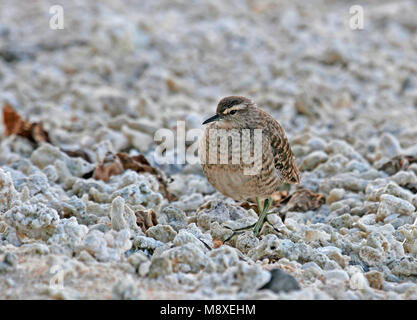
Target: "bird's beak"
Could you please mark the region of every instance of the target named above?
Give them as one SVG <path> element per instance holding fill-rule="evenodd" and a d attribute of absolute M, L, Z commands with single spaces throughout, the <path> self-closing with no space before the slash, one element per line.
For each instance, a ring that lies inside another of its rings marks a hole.
<path fill-rule="evenodd" d="M 202 123 L 203 125 L 211 122 L 216 121 L 220 119 L 220 116 L 217 114 L 213 116 L 206 120 Z"/>

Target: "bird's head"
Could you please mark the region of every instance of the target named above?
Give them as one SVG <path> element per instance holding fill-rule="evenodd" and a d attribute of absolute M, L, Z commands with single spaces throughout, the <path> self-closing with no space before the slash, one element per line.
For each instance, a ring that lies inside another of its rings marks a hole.
<path fill-rule="evenodd" d="M 220 100 L 217 106 L 216 114 L 203 122 L 203 124 L 207 124 L 213 122 L 218 122 L 218 127 L 236 127 L 245 126 L 247 121 L 251 117 L 251 113 L 256 107 L 253 101 L 247 98 L 240 96 L 230 96 L 224 98 Z"/>

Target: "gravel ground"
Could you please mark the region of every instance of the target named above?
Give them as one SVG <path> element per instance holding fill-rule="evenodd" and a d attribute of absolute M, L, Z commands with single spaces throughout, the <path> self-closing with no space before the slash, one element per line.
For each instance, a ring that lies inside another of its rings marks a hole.
<path fill-rule="evenodd" d="M 417 299 L 417 54 L 417 3 L 413 1 L 360 1 L 364 11 L 364 29 L 351 30 L 349 9 L 356 1 L 192 1 L 178 0 L 138 1 L 63 1 L 64 29 L 51 30 L 49 8 L 61 1 L 2 0 L 0 7 L 0 105 L 4 110 L 15 110 L 22 118 L 21 127 L 7 127 L 6 115 L 0 127 L 0 299 Z M 185 129 L 202 129 L 201 121 L 214 113 L 218 99 L 231 94 L 248 96 L 284 125 L 301 172 L 301 184 L 287 190 L 290 195 L 305 188 L 315 197 L 315 203 L 282 202 L 256 239 L 249 230 L 226 242 L 230 230 L 256 221 L 255 211 L 215 192 L 204 177 L 199 164 L 158 164 L 154 137 L 159 128 L 178 130 L 178 120 L 185 120 Z M 115 155 L 118 151 L 133 162 L 133 167 Z M 138 155 L 145 155 L 150 164 L 144 163 Z"/>

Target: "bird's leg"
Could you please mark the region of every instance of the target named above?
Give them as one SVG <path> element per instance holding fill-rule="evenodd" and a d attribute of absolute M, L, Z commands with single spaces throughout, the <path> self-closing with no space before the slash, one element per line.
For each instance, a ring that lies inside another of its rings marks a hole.
<path fill-rule="evenodd" d="M 256 201 L 260 215 L 263 211 L 263 207 L 261 206 L 259 197 L 257 195 L 256 200 Z"/>
<path fill-rule="evenodd" d="M 260 211 L 260 215 L 258 220 L 257 223 L 256 223 L 253 231 L 254 231 L 255 236 L 259 236 L 258 235 L 262 227 L 265 222 L 266 216 L 268 215 L 268 211 L 272 203 L 272 198 L 270 197 L 264 201 L 264 205 L 262 209 L 260 206 L 260 202 L 258 197 L 256 197 L 257 204 Z"/>

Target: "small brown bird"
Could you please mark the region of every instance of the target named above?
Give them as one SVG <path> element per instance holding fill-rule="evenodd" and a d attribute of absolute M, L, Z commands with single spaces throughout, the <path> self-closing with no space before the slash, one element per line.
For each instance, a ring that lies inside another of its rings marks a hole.
<path fill-rule="evenodd" d="M 296 184 L 300 182 L 300 175 L 295 163 L 293 154 L 283 128 L 274 118 L 262 110 L 250 99 L 240 96 L 231 96 L 221 99 L 217 107 L 216 114 L 202 123 L 209 124 L 206 128 L 200 143 L 200 159 L 203 171 L 211 185 L 221 193 L 238 201 L 251 200 L 255 198 L 260 212 L 259 220 L 254 226 L 254 234 L 258 235 L 264 223 L 272 202 L 271 195 L 284 183 Z M 261 199 L 265 201 L 262 207 L 260 203 Z M 259 167 L 255 166 L 259 159 Z"/>

